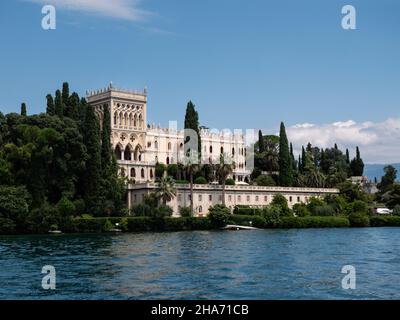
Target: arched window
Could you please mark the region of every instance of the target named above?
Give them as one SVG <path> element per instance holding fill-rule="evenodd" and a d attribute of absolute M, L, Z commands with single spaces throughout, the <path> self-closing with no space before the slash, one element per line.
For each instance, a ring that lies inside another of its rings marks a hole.
<path fill-rule="evenodd" d="M 170 163 L 170 159 L 168 156 L 166 159 L 166 164 L 169 165 Z"/>
<path fill-rule="evenodd" d="M 168 150 L 171 150 L 171 142 L 169 142 L 168 145 Z"/>
<path fill-rule="evenodd" d="M 143 168 L 141 170 L 141 178 L 145 178 L 145 172 Z"/>
<path fill-rule="evenodd" d="M 212 154 L 213 150 L 212 146 L 210 146 L 209 151 L 210 149 L 210 154 Z"/>
<path fill-rule="evenodd" d="M 117 145 L 115 149 L 115 155 L 117 160 L 121 160 L 121 150 L 119 145 Z"/>
<path fill-rule="evenodd" d="M 128 117 L 126 112 L 124 115 L 124 126 L 127 126 L 128 121 Z"/>
<path fill-rule="evenodd" d="M 235 150 L 236 149 L 232 148 L 232 156 L 236 155 L 235 154 Z"/>
<path fill-rule="evenodd" d="M 180 143 L 180 149 L 182 150 L 184 145 L 182 144 L 184 143 Z"/>
<path fill-rule="evenodd" d="M 114 124 L 116 127 L 117 123 L 117 112 L 114 112 Z"/>
<path fill-rule="evenodd" d="M 135 113 L 134 118 L 134 127 L 137 127 L 137 116 Z"/>
<path fill-rule="evenodd" d="M 141 127 L 142 125 L 142 116 L 140 113 L 139 117 L 139 121 L 138 126 Z"/>
<path fill-rule="evenodd" d="M 222 146 L 220 149 L 220 153 L 223 154 L 224 152 L 224 148 Z"/>
<path fill-rule="evenodd" d="M 129 145 L 127 145 L 124 152 L 124 160 L 132 160 L 131 155 L 131 149 Z"/>
<path fill-rule="evenodd" d="M 154 170 L 150 169 L 150 178 L 153 179 L 154 175 L 153 176 L 153 171 Z"/>
<path fill-rule="evenodd" d="M 125 177 L 126 173 L 125 172 L 125 168 L 121 168 L 121 176 L 124 177 Z"/>
<path fill-rule="evenodd" d="M 131 168 L 131 178 L 135 178 L 136 176 L 136 172 L 135 168 Z"/>
<path fill-rule="evenodd" d="M 202 206 L 199 206 L 199 210 L 198 208 L 200 214 L 201 212 L 202 214 L 203 209 L 202 211 Z"/>
<path fill-rule="evenodd" d="M 129 127 L 132 127 L 132 115 L 130 112 L 129 117 Z"/>
<path fill-rule="evenodd" d="M 119 126 L 123 125 L 122 124 L 123 115 L 121 111 L 119 114 Z"/>
<path fill-rule="evenodd" d="M 156 150 L 157 148 L 158 150 L 158 141 L 155 141 L 154 145 Z"/>

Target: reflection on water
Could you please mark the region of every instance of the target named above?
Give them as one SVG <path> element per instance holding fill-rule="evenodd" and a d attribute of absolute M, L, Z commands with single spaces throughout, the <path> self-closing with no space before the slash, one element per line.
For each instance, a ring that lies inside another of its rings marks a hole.
<path fill-rule="evenodd" d="M 232 232 L 206 231 L 202 232 L 146 233 L 111 235 L 72 235 L 0 237 L 0 299 L 342 299 L 400 299 L 400 228 L 369 228 L 360 229 L 263 230 Z M 341 267 L 348 264 L 355 265 L 357 272 L 357 289 L 348 291 L 341 288 Z M 45 265 L 54 265 L 57 273 L 57 288 L 54 292 L 41 289 L 41 268 Z"/>

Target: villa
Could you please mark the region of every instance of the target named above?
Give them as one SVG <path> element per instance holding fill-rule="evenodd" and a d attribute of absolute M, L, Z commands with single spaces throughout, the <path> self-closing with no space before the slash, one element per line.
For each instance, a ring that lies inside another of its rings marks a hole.
<path fill-rule="evenodd" d="M 125 90 L 116 88 L 110 83 L 109 87 L 99 90 L 87 92 L 87 100 L 93 106 L 101 123 L 103 118 L 103 106 L 108 104 L 111 116 L 111 143 L 117 159 L 121 176 L 124 176 L 135 182 L 128 185 L 128 194 L 127 199 L 128 207 L 142 202 L 144 198 L 156 189 L 155 176 L 155 169 L 156 163 L 172 164 L 181 162 L 184 157 L 184 131 L 173 128 L 164 129 L 159 126 L 147 124 L 147 90 L 137 91 Z M 233 133 L 228 135 L 211 132 L 204 128 L 200 132 L 202 151 L 202 163 L 212 163 L 223 154 L 232 158 L 235 164 L 232 176 L 237 185 L 226 186 L 226 205 L 232 209 L 237 205 L 247 205 L 253 207 L 261 207 L 270 204 L 275 194 L 283 194 L 287 199 L 290 207 L 297 203 L 307 202 L 310 197 L 321 197 L 327 194 L 339 193 L 337 189 L 298 188 L 266 187 L 246 185 L 250 178 L 251 171 L 247 168 L 245 139 L 242 134 Z M 222 202 L 222 186 L 213 184 L 206 185 L 194 185 L 194 210 L 196 216 L 204 216 L 208 214 L 209 207 Z M 174 216 L 179 216 L 179 207 L 188 207 L 190 203 L 190 185 L 177 185 L 177 196 L 168 204 L 173 208 Z"/>

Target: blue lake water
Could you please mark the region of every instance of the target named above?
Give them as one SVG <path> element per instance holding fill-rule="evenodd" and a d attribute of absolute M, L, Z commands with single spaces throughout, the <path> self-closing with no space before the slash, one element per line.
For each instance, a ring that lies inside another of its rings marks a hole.
<path fill-rule="evenodd" d="M 0 299 L 400 299 L 400 228 L 367 228 L 358 229 L 261 230 L 232 232 L 228 231 L 161 233 L 145 233 L 110 235 L 0 236 Z M 44 265 L 53 265 L 56 269 L 56 290 L 48 291 L 41 288 L 42 277 L 41 270 Z M 342 290 L 341 282 L 344 275 L 340 271 L 344 265 L 353 265 L 356 269 L 356 290 Z"/>

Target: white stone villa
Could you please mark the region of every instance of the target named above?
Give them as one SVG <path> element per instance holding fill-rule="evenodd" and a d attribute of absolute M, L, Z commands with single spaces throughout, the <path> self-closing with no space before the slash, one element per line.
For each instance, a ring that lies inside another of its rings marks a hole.
<path fill-rule="evenodd" d="M 136 182 L 128 186 L 128 207 L 143 201 L 144 197 L 155 190 L 155 166 L 157 162 L 166 164 L 181 163 L 184 156 L 184 134 L 183 130 L 161 128 L 157 126 L 147 124 L 147 90 L 139 91 L 131 91 L 114 88 L 111 83 L 108 87 L 100 90 L 87 92 L 87 100 L 93 106 L 100 121 L 103 117 L 102 109 L 105 104 L 109 105 L 111 116 L 111 142 L 117 158 L 120 169 L 120 174 Z M 215 162 L 223 154 L 227 155 L 233 159 L 235 166 L 232 177 L 240 185 L 226 186 L 226 205 L 232 208 L 236 205 L 264 206 L 270 203 L 274 194 L 280 193 L 286 196 L 291 206 L 300 202 L 306 202 L 309 197 L 339 192 L 335 189 L 286 188 L 250 186 L 242 184 L 248 181 L 251 173 L 246 167 L 246 148 L 244 136 L 240 134 L 228 134 L 216 133 L 203 129 L 200 131 L 203 163 Z M 197 216 L 207 215 L 209 206 L 221 203 L 222 197 L 221 186 L 212 184 L 213 185 L 194 185 L 194 207 Z M 177 185 L 177 196 L 168 204 L 173 208 L 175 217 L 179 214 L 179 207 L 190 206 L 190 194 L 188 185 Z"/>

